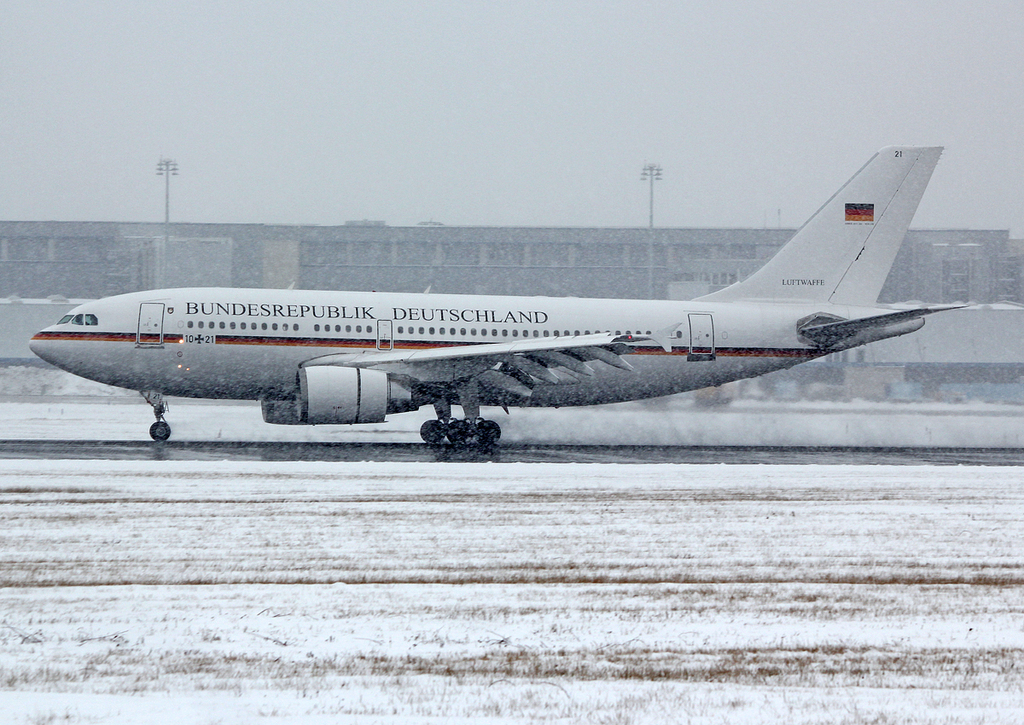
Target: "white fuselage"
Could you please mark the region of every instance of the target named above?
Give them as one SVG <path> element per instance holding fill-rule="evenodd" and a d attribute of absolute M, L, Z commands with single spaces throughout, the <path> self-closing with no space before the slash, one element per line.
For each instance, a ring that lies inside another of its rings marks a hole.
<path fill-rule="evenodd" d="M 596 364 L 594 375 L 566 385 L 538 385 L 523 406 L 563 406 L 596 404 L 661 396 L 760 375 L 818 357 L 822 352 L 797 336 L 797 320 L 822 311 L 848 318 L 878 311 L 793 302 L 702 302 L 245 289 L 191 288 L 132 293 L 87 303 L 74 310 L 69 321 L 46 328 L 35 336 L 30 346 L 41 357 L 77 375 L 124 388 L 157 391 L 173 396 L 237 399 L 280 398 L 295 394 L 299 365 L 322 356 L 358 355 L 383 350 L 447 348 L 609 332 L 653 337 L 672 348 L 650 341 L 626 356 L 634 371 Z M 460 375 L 459 361 L 417 366 L 417 378 L 440 383 L 453 383 Z M 401 374 L 401 364 L 388 369 Z"/>

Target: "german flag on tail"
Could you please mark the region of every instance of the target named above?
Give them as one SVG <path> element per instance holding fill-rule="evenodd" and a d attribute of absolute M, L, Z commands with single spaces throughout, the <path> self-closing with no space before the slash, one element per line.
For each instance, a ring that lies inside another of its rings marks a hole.
<path fill-rule="evenodd" d="M 845 203 L 845 222 L 874 222 L 874 205 L 862 203 Z"/>

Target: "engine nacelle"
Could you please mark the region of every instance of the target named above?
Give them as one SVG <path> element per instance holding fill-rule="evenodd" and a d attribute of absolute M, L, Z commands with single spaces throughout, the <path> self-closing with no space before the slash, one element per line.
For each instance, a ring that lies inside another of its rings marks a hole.
<path fill-rule="evenodd" d="M 275 424 L 346 424 L 383 422 L 387 413 L 393 413 L 416 409 L 410 391 L 393 381 L 388 374 L 380 371 L 346 367 L 324 366 L 312 366 L 299 369 L 300 392 L 296 400 L 263 400 L 262 407 L 264 421 Z"/>
<path fill-rule="evenodd" d="M 264 421 L 271 424 L 284 425 L 299 425 L 303 424 L 301 417 L 301 401 L 296 398 L 287 400 L 261 400 L 262 413 Z"/>

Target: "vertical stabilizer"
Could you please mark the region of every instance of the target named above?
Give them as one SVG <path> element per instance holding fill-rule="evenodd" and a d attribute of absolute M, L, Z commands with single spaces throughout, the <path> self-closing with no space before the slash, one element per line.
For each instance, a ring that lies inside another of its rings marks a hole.
<path fill-rule="evenodd" d="M 887 147 L 881 150 L 800 228 L 794 236 L 761 268 L 745 280 L 699 299 L 713 301 L 759 300 L 800 301 L 869 306 L 875 303 L 942 151 L 942 147 Z"/>

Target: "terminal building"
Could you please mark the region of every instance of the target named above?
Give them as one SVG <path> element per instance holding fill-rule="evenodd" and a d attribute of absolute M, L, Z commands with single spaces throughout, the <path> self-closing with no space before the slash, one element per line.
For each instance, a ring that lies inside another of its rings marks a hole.
<path fill-rule="evenodd" d="M 235 224 L 76 222 L 0 222 L 0 359 L 31 360 L 26 338 L 42 319 L 56 319 L 77 300 L 161 287 L 210 286 L 627 298 L 691 299 L 727 286 L 755 271 L 795 233 L 795 229 L 451 227 L 433 223 L 401 228 L 367 220 L 336 226 L 302 226 Z M 983 317 L 957 317 L 976 330 L 989 329 L 988 318 L 998 310 L 1003 339 L 1024 334 L 1024 241 L 1011 239 L 1007 230 L 909 230 L 880 296 L 880 303 L 972 303 L 989 312 Z M 975 382 L 1020 386 L 1024 364 L 1015 345 L 987 345 L 984 362 L 971 366 L 962 359 L 985 346 L 955 344 L 957 360 L 940 344 L 930 344 L 922 359 L 922 335 L 959 334 L 933 316 L 921 332 L 776 374 L 781 385 L 836 384 L 867 375 L 856 366 L 900 367 L 881 376 L 884 390 L 921 391 L 936 391 L 931 379 L 945 375 L 949 386 L 960 380 L 953 370 L 970 371 Z"/>
<path fill-rule="evenodd" d="M 627 298 L 688 299 L 725 287 L 757 269 L 796 232 L 792 229 L 450 227 L 438 225 L 399 227 L 366 221 L 336 226 L 281 226 L 238 224 L 167 224 L 64 222 L 0 222 L 0 296 L 90 298 L 154 288 L 189 286 L 218 286 L 391 291 L 566 296 Z M 1024 248 L 1004 230 L 910 230 L 879 301 L 919 300 L 928 303 L 971 302 L 1023 302 L 1022 275 Z"/>

